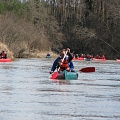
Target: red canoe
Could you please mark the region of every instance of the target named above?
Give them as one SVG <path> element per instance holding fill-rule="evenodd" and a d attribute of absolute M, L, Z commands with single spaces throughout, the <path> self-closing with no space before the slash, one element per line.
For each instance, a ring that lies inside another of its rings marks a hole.
<path fill-rule="evenodd" d="M 120 59 L 116 59 L 116 62 L 120 62 Z"/>
<path fill-rule="evenodd" d="M 83 60 L 85 59 L 81 57 L 79 58 L 73 58 L 73 60 Z"/>
<path fill-rule="evenodd" d="M 11 62 L 12 61 L 11 58 L 6 58 L 8 59 L 0 59 L 0 62 Z"/>
<path fill-rule="evenodd" d="M 99 59 L 93 58 L 93 60 L 98 61 L 106 61 L 106 59 L 101 59 L 103 58 Z"/>

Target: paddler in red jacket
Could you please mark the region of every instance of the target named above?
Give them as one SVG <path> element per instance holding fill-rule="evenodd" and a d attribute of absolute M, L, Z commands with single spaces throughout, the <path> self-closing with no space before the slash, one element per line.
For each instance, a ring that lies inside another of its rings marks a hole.
<path fill-rule="evenodd" d="M 6 59 L 7 57 L 7 53 L 4 51 L 3 50 L 0 54 L 0 59 Z"/>
<path fill-rule="evenodd" d="M 73 57 L 74 56 L 70 53 L 70 49 L 68 47 L 67 49 L 63 49 L 60 53 L 60 56 L 55 60 L 51 69 L 50 74 L 52 74 L 55 70 L 57 67 L 59 70 L 60 71 L 66 70 L 69 71 L 74 71 L 73 68 L 74 70 L 74 66 L 72 61 Z"/>

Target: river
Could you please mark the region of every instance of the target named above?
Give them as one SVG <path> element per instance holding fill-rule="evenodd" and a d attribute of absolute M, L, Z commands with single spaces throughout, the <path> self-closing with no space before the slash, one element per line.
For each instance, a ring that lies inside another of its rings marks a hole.
<path fill-rule="evenodd" d="M 64 81 L 51 81 L 49 72 L 54 59 L 46 58 L 36 58 L 34 59 L 18 59 L 15 61 L 8 63 L 0 63 L 0 120 L 120 120 L 120 62 L 116 62 L 111 60 L 105 62 L 87 61 L 73 61 L 75 68 L 76 72 L 78 72 L 78 80 Z M 85 73 L 78 71 L 82 68 L 87 67 L 91 67 L 95 67 L 96 71 L 91 73 Z"/>

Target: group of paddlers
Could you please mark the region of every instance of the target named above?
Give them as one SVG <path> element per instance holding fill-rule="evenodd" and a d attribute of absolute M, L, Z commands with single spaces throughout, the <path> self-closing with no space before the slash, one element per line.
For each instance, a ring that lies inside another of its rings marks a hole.
<path fill-rule="evenodd" d="M 101 59 L 106 59 L 104 55 L 104 54 L 101 56 L 97 55 L 94 57 L 93 55 L 87 54 L 88 55 L 84 54 L 81 54 L 80 57 L 77 53 L 76 55 L 75 53 L 74 58 L 81 58 L 94 59 L 92 58 Z"/>

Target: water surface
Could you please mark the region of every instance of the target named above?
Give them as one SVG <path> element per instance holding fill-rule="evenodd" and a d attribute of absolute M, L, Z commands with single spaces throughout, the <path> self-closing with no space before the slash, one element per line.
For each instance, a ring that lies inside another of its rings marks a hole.
<path fill-rule="evenodd" d="M 120 62 L 110 61 L 103 62 L 87 61 L 73 61 L 75 68 L 79 75 L 78 80 L 64 81 L 51 81 L 49 72 L 54 59 L 49 59 L 45 58 L 45 59 L 40 58 L 38 59 L 19 59 L 13 62 L 9 63 L 0 63 L 0 120 L 120 120 Z M 92 73 L 84 73 L 78 71 L 84 67 L 91 67 L 96 67 L 96 71 Z"/>

